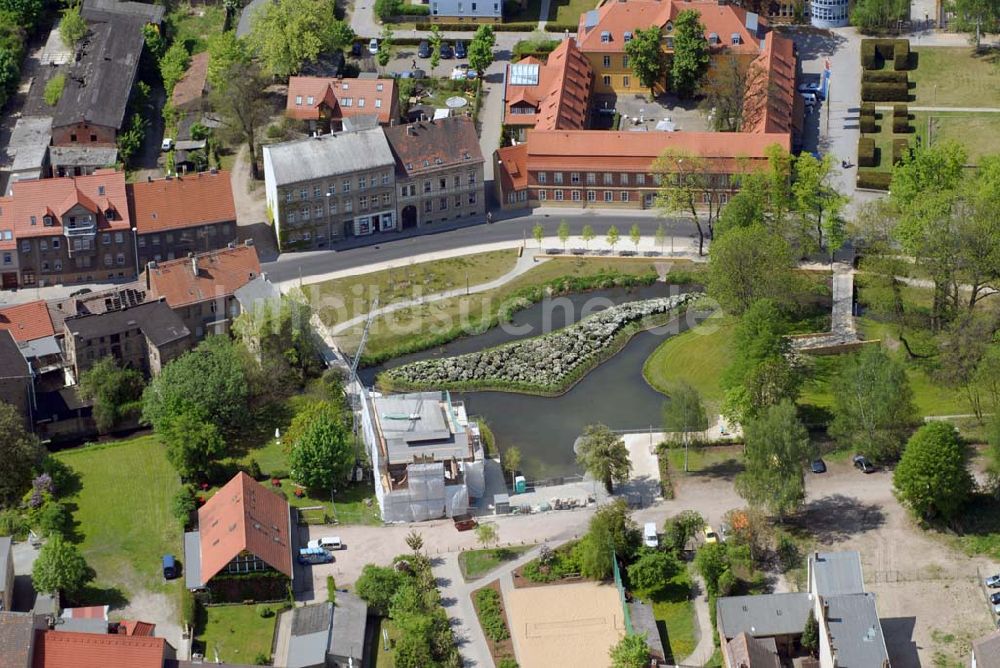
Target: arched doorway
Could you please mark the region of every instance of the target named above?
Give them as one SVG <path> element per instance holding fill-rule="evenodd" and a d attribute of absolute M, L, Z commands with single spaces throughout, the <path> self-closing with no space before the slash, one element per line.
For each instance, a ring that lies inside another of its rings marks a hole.
<path fill-rule="evenodd" d="M 401 213 L 402 229 L 410 229 L 417 226 L 417 210 L 415 205 L 408 205 L 402 209 Z"/>

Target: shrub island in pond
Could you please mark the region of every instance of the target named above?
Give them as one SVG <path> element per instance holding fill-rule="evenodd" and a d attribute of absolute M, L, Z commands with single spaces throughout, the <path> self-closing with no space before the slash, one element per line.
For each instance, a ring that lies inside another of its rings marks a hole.
<path fill-rule="evenodd" d="M 619 351 L 634 334 L 665 323 L 676 315 L 682 307 L 694 298 L 693 293 L 625 303 L 596 313 L 571 326 L 536 337 L 450 358 L 421 360 L 384 371 L 378 377 L 378 387 L 388 391 L 443 389 L 474 391 L 491 390 L 553 395 L 564 393 L 593 368 Z"/>

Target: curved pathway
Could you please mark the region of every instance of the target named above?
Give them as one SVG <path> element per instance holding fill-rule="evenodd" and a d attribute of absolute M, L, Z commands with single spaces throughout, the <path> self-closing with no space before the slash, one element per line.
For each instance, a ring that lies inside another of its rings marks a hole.
<path fill-rule="evenodd" d="M 693 599 L 699 635 L 699 641 L 693 652 L 682 661 L 677 662 L 682 666 L 703 666 L 707 664 L 715 652 L 715 646 L 707 595 L 703 579 L 700 575 L 694 575 L 692 579 L 697 585 L 699 592 Z M 677 657 L 673 658 L 677 661 Z"/>

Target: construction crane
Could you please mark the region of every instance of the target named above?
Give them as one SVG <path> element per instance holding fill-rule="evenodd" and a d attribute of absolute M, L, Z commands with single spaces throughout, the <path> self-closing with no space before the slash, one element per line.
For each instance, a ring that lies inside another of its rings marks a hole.
<path fill-rule="evenodd" d="M 367 319 L 357 351 L 351 365 L 350 372 L 350 383 L 358 382 L 357 375 L 357 369 L 366 344 L 370 328 L 376 314 L 379 301 L 377 294 L 371 304 Z"/>

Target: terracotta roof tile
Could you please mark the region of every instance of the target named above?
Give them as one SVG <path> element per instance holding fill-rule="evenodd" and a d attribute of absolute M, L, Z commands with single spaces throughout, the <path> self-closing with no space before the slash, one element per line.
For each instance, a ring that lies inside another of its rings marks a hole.
<path fill-rule="evenodd" d="M 773 32 L 766 35 L 764 52 L 751 64 L 748 87 L 744 102 L 743 131 L 748 132 L 795 132 L 801 128 L 801 98 L 795 91 L 796 67 L 793 41 Z"/>
<path fill-rule="evenodd" d="M 540 129 L 583 129 L 585 126 L 593 73 L 589 62 L 578 49 L 573 39 L 565 39 L 549 55 L 544 64 L 532 57 L 522 59 L 516 65 L 538 65 L 538 83 L 530 85 L 512 84 L 509 75 L 507 79 L 505 122 L 511 125 L 528 125 Z M 536 108 L 536 114 L 512 114 L 513 107 L 524 102 Z"/>
<path fill-rule="evenodd" d="M 33 668 L 161 668 L 166 657 L 167 642 L 162 638 L 129 636 L 42 630 L 36 632 L 36 645 Z"/>
<path fill-rule="evenodd" d="M 155 630 L 155 624 L 136 620 L 125 620 L 120 623 L 119 629 L 119 633 L 128 636 L 153 637 Z"/>
<path fill-rule="evenodd" d="M 502 192 L 509 192 L 526 188 L 528 183 L 527 172 L 527 162 L 528 148 L 526 143 L 514 146 L 501 148 L 496 152 L 499 160 L 498 171 L 501 181 Z"/>
<path fill-rule="evenodd" d="M 131 228 L 124 173 L 111 170 L 97 170 L 91 175 L 83 176 L 19 181 L 13 184 L 10 204 L 3 206 L 3 217 L 14 230 L 14 236 L 19 238 L 63 235 L 61 215 L 77 204 L 97 214 L 98 231 L 127 230 Z M 44 226 L 44 216 L 54 216 L 53 225 Z M 116 214 L 113 220 L 108 221 L 104 213 L 110 209 Z"/>
<path fill-rule="evenodd" d="M 140 234 L 237 220 L 231 184 L 231 177 L 229 171 L 219 171 L 215 173 L 205 172 L 168 179 L 159 179 L 130 184 L 133 220 Z"/>
<path fill-rule="evenodd" d="M 171 100 L 174 108 L 182 108 L 200 99 L 204 93 L 207 77 L 207 68 L 209 61 L 209 52 L 202 52 L 191 57 L 188 69 L 174 87 Z"/>
<path fill-rule="evenodd" d="M 290 515 L 287 501 L 256 482 L 245 473 L 241 472 L 220 489 L 198 510 L 200 540 L 202 583 L 207 582 L 218 573 L 236 556 L 245 550 L 255 555 L 278 571 L 292 578 L 292 560 L 290 538 Z"/>
<path fill-rule="evenodd" d="M 175 309 L 185 305 L 232 295 L 238 289 L 260 274 L 260 264 L 254 247 L 239 246 L 201 254 L 186 258 L 157 263 L 155 267 L 145 269 L 149 285 L 148 299 L 164 298 L 171 308 Z M 196 262 L 199 272 L 194 275 L 193 266 Z"/>
<path fill-rule="evenodd" d="M 8 330 L 14 339 L 19 342 L 30 341 L 49 336 L 53 336 L 55 332 L 47 304 L 42 300 L 30 302 L 0 308 L 0 330 Z"/>
<path fill-rule="evenodd" d="M 322 118 L 324 109 L 329 110 L 330 119 L 338 120 L 354 116 L 377 115 L 379 124 L 388 124 L 398 117 L 398 105 L 395 79 L 352 79 L 294 76 L 289 78 L 286 105 L 286 116 L 301 120 L 316 120 Z"/>
<path fill-rule="evenodd" d="M 477 165 L 484 161 L 473 121 L 466 117 L 450 117 L 435 121 L 426 121 L 384 128 L 384 134 L 397 161 L 397 171 L 407 175 L 411 175 L 463 165 Z"/>

